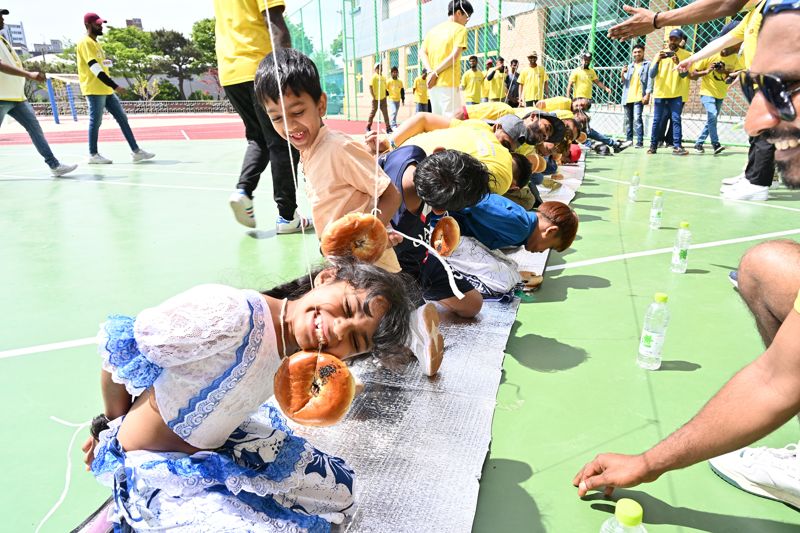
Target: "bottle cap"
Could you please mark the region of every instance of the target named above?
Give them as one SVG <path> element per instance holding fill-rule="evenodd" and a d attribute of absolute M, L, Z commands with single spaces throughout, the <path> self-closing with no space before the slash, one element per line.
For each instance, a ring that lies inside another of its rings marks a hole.
<path fill-rule="evenodd" d="M 680 222 L 680 228 L 683 229 L 688 229 L 690 225 L 689 222 L 685 221 L 681 221 L 683 222 Z"/>
<path fill-rule="evenodd" d="M 654 300 L 655 301 L 659 303 L 667 303 L 668 299 L 668 295 L 667 294 L 662 292 L 655 293 Z"/>
<path fill-rule="evenodd" d="M 633 174 L 636 176 L 639 176 L 640 174 L 640 172 L 639 171 L 635 171 Z"/>
<path fill-rule="evenodd" d="M 633 527 L 640 525 L 642 523 L 643 515 L 643 510 L 640 504 L 631 499 L 623 498 L 617 502 L 615 510 L 615 516 L 622 526 Z"/>
<path fill-rule="evenodd" d="M 659 190 L 658 189 L 655 193 L 655 196 L 662 196 L 663 194 L 663 192 Z"/>

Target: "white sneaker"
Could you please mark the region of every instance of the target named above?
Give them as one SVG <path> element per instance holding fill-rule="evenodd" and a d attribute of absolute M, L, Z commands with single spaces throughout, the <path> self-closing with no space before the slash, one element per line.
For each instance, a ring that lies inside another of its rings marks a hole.
<path fill-rule="evenodd" d="M 743 180 L 733 185 L 724 189 L 721 194 L 722 197 L 726 199 L 738 200 L 761 201 L 767 201 L 770 187 L 766 186 L 759 186 L 751 184 L 748 180 Z"/>
<path fill-rule="evenodd" d="M 252 229 L 256 227 L 256 222 L 254 216 L 253 205 L 253 201 L 245 194 L 243 190 L 238 190 L 229 196 L 229 203 L 237 221 L 241 224 Z"/>
<path fill-rule="evenodd" d="M 111 164 L 114 162 L 113 161 L 104 157 L 98 153 L 91 156 L 90 157 L 88 161 L 88 164 Z"/>
<path fill-rule="evenodd" d="M 713 471 L 727 482 L 747 492 L 763 497 L 786 503 L 800 510 L 800 457 L 798 457 L 798 445 L 793 443 L 781 449 L 765 448 L 744 448 L 709 460 L 709 464 Z"/>
<path fill-rule="evenodd" d="M 745 180 L 745 175 L 743 171 L 741 174 L 731 177 L 723 179 L 721 183 L 722 183 L 723 186 L 730 186 L 735 184 L 742 180 Z"/>
<path fill-rule="evenodd" d="M 72 164 L 70 165 L 61 163 L 57 167 L 51 168 L 51 174 L 55 177 L 60 177 L 65 175 L 75 170 L 79 166 L 76 164 Z"/>
<path fill-rule="evenodd" d="M 427 303 L 415 311 L 411 318 L 411 334 L 408 346 L 418 360 L 422 371 L 427 376 L 435 376 L 442 364 L 444 348 L 444 340 L 439 330 L 440 319 L 435 304 Z"/>
<path fill-rule="evenodd" d="M 155 154 L 140 149 L 137 151 L 132 153 L 132 158 L 133 162 L 138 162 L 151 159 L 155 157 Z"/>
<path fill-rule="evenodd" d="M 292 220 L 287 220 L 279 215 L 276 220 L 276 234 L 289 234 L 298 233 L 304 230 L 314 228 L 312 219 L 301 216 L 296 210 Z"/>

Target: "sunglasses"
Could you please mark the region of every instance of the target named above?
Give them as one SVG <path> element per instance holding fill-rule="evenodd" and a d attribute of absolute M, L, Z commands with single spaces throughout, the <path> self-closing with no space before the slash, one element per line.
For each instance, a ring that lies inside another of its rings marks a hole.
<path fill-rule="evenodd" d="M 739 74 L 740 84 L 744 95 L 748 102 L 752 102 L 756 92 L 760 91 L 769 104 L 773 106 L 779 113 L 781 120 L 789 122 L 794 121 L 797 117 L 797 112 L 795 107 L 792 102 L 792 96 L 797 93 L 800 93 L 800 85 L 793 89 L 789 89 L 789 85 L 800 84 L 799 80 L 785 81 L 781 80 L 778 76 L 767 74 L 752 74 L 748 71 L 744 71 Z"/>

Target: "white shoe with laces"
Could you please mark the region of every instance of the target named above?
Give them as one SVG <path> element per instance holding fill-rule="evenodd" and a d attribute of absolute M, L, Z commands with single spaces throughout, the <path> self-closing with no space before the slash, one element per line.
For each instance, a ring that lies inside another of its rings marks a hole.
<path fill-rule="evenodd" d="M 798 444 L 792 443 L 783 448 L 744 448 L 709 460 L 710 468 L 724 480 L 745 491 L 759 496 L 783 502 L 800 510 L 800 458 L 798 454 Z"/>
<path fill-rule="evenodd" d="M 151 159 L 155 157 L 155 154 L 140 149 L 132 153 L 132 158 L 133 162 L 138 162 Z"/>
<path fill-rule="evenodd" d="M 427 303 L 415 311 L 411 318 L 411 333 L 408 346 L 418 360 L 423 374 L 430 377 L 436 375 L 442 363 L 444 348 L 444 340 L 439 330 L 440 317 L 435 305 L 431 303 Z"/>
<path fill-rule="evenodd" d="M 76 164 L 72 164 L 70 165 L 61 163 L 56 167 L 51 168 L 51 174 L 55 177 L 60 177 L 65 175 L 75 170 L 79 166 Z"/>
<path fill-rule="evenodd" d="M 256 223 L 253 208 L 253 202 L 251 198 L 249 198 L 243 190 L 238 190 L 229 196 L 229 203 L 237 221 L 241 224 L 249 228 L 256 228 Z"/>
<path fill-rule="evenodd" d="M 88 164 L 111 164 L 114 162 L 113 161 L 109 159 L 104 157 L 98 153 L 97 154 L 91 155 L 88 161 Z"/>
<path fill-rule="evenodd" d="M 287 220 L 279 215 L 276 220 L 276 233 L 281 235 L 299 233 L 314 227 L 312 219 L 301 216 L 296 210 L 292 220 Z"/>
<path fill-rule="evenodd" d="M 731 186 L 726 188 L 721 192 L 721 196 L 725 199 L 755 201 L 765 201 L 768 199 L 770 187 L 754 185 L 746 180 L 742 180 Z"/>
<path fill-rule="evenodd" d="M 721 183 L 723 187 L 727 186 L 731 186 L 734 185 L 740 181 L 745 180 L 745 175 L 743 171 L 741 174 L 731 177 L 723 179 Z"/>

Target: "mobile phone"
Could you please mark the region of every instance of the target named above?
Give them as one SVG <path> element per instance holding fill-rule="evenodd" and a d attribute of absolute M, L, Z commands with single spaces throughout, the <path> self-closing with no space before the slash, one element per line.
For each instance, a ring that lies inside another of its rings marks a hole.
<path fill-rule="evenodd" d="M 664 51 L 663 53 L 665 58 L 667 58 L 675 56 L 675 52 L 670 50 L 671 51 Z"/>

